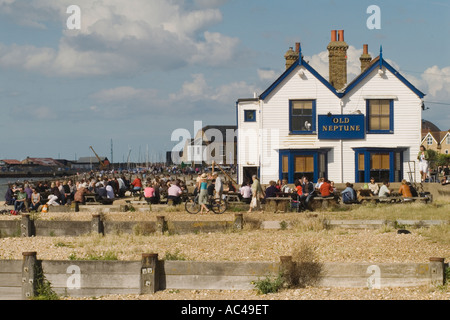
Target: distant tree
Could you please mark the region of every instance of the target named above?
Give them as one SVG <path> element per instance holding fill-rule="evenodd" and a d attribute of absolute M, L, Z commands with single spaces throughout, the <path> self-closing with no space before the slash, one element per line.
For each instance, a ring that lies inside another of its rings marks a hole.
<path fill-rule="evenodd" d="M 436 165 L 439 166 L 450 165 L 450 154 L 439 154 L 436 161 Z"/>

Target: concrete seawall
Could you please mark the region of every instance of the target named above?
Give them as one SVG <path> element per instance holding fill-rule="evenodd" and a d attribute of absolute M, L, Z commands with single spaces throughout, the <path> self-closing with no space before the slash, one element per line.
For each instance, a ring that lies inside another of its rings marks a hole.
<path fill-rule="evenodd" d="M 156 254 L 143 254 L 142 261 L 38 261 L 36 252 L 23 253 L 24 261 L 12 260 L 0 260 L 0 299 L 28 299 L 37 295 L 36 287 L 39 280 L 37 274 L 42 273 L 54 292 L 61 296 L 88 297 L 115 294 L 152 294 L 159 290 L 172 289 L 250 290 L 255 288 L 252 282 L 270 276 L 275 276 L 282 270 L 291 270 L 288 264 L 292 262 L 292 257 L 280 257 L 280 262 L 211 262 L 189 261 L 169 261 L 159 260 Z M 323 263 L 318 287 L 344 287 L 378 289 L 384 287 L 412 287 L 426 285 L 434 286 L 444 284 L 445 269 L 449 267 L 442 258 L 431 258 L 429 263 L 370 264 L 366 263 Z"/>

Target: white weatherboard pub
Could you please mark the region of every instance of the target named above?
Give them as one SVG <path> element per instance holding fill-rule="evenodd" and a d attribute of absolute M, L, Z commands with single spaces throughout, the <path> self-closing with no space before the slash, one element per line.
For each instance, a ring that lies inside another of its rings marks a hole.
<path fill-rule="evenodd" d="M 304 60 L 298 43 L 286 53 L 286 71 L 265 91 L 258 97 L 238 100 L 236 105 L 238 149 L 237 153 L 238 169 L 238 182 L 250 181 L 252 175 L 257 174 L 264 185 L 271 180 L 286 179 L 291 183 L 305 175 L 313 182 L 324 176 L 335 183 L 356 182 L 368 182 L 372 176 L 378 182 L 384 181 L 419 180 L 417 157 L 421 141 L 421 124 L 424 94 L 416 88 L 384 60 L 381 48 L 379 56 L 372 60 L 366 44 L 361 59 L 361 74 L 347 84 L 347 45 L 344 40 L 344 32 L 333 30 L 328 48 L 329 54 L 329 80 L 325 79 Z"/>

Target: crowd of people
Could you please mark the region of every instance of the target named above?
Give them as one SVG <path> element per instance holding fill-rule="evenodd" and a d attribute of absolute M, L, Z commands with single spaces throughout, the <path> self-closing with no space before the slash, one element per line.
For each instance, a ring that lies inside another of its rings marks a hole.
<path fill-rule="evenodd" d="M 341 196 L 343 203 L 352 203 L 357 201 L 357 193 L 352 183 L 346 183 L 345 189 L 339 192 L 336 188 L 334 182 L 322 177 L 315 184 L 306 176 L 296 180 L 293 185 L 289 185 L 287 180 L 270 181 L 264 191 L 257 176 L 253 176 L 250 181 L 246 181 L 239 187 L 232 182 L 224 180 L 218 172 L 208 173 L 198 169 L 156 166 L 140 172 L 130 172 L 126 174 L 117 174 L 117 172 L 90 172 L 66 179 L 57 179 L 49 182 L 45 181 L 34 182 L 26 181 L 20 184 L 9 185 L 5 197 L 5 205 L 14 205 L 14 213 L 37 211 L 41 205 L 54 206 L 70 205 L 74 203 L 86 204 L 86 195 L 94 196 L 97 201 L 107 204 L 124 197 L 126 192 L 143 197 L 148 203 L 159 204 L 165 199 L 175 205 L 182 203 L 190 194 L 186 182 L 186 177 L 190 176 L 189 180 L 193 181 L 194 195 L 199 195 L 199 202 L 201 206 L 201 213 L 209 212 L 208 203 L 209 197 L 215 197 L 224 198 L 224 192 L 234 192 L 242 202 L 250 205 L 249 213 L 255 210 L 261 210 L 261 205 L 267 198 L 276 197 L 281 195 L 289 196 L 298 201 L 302 208 L 307 208 L 307 204 L 312 196 L 327 197 Z M 364 185 L 363 189 L 369 190 L 371 195 L 385 198 L 391 196 L 394 192 L 387 180 L 380 185 L 372 177 L 369 183 Z M 408 181 L 404 180 L 397 194 L 406 198 L 417 197 L 417 191 Z M 447 165 L 439 168 L 443 176 L 448 178 L 450 173 Z M 185 179 L 173 178 L 173 173 L 180 174 Z M 448 179 L 442 183 L 448 183 Z"/>

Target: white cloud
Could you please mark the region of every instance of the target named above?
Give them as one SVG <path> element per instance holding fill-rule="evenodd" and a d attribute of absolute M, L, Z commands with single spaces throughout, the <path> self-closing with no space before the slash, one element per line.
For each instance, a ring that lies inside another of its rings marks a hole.
<path fill-rule="evenodd" d="M 205 8 L 189 5 L 183 1 L 147 0 L 133 0 L 129 1 L 115 0 L 78 0 L 77 4 L 81 9 L 81 30 L 66 30 L 66 20 L 70 17 L 66 12 L 67 7 L 73 4 L 73 0 L 31 0 L 27 7 L 17 0 L 0 1 L 1 14 L 11 16 L 16 20 L 26 20 L 30 26 L 43 27 L 50 21 L 59 21 L 64 34 L 55 49 L 35 46 L 0 45 L 0 67 L 18 68 L 58 76 L 79 76 L 121 74 L 127 74 L 158 69 L 171 69 L 190 64 L 197 64 L 213 66 L 223 65 L 235 60 L 240 40 L 215 32 L 209 32 L 208 28 L 222 21 L 222 15 L 218 7 L 225 1 L 215 1 Z"/>
<path fill-rule="evenodd" d="M 248 97 L 253 96 L 253 93 L 258 89 L 253 85 L 248 85 L 245 81 L 235 82 L 214 87 L 209 86 L 208 83 L 203 74 L 194 74 L 192 77 L 192 81 L 187 81 L 183 84 L 181 89 L 178 93 L 170 95 L 170 99 L 174 101 L 185 101 L 192 102 L 205 101 L 203 102 L 212 101 L 227 105 L 233 105 L 237 98 L 242 97 Z"/>
<path fill-rule="evenodd" d="M 363 51 L 362 49 L 357 49 L 353 46 L 350 45 L 347 51 L 347 82 L 349 83 L 357 76 L 361 73 L 361 65 L 359 59 Z M 328 51 L 326 50 L 312 56 L 305 56 L 304 60 L 308 61 L 311 66 L 323 77 L 327 80 L 329 79 L 329 60 Z M 377 55 L 371 54 L 374 59 Z"/>
<path fill-rule="evenodd" d="M 257 71 L 259 79 L 262 81 L 273 81 L 279 76 L 278 71 L 275 70 L 259 69 Z"/>

